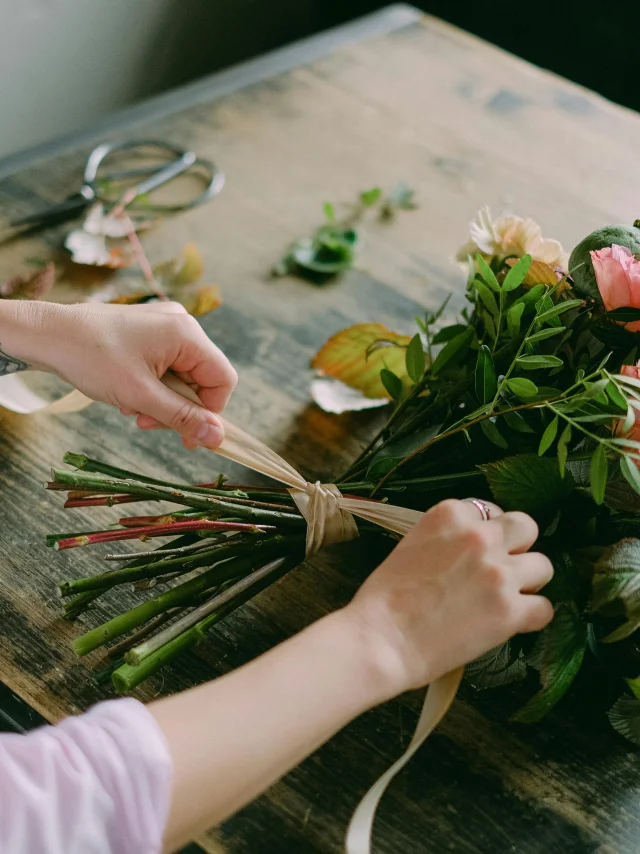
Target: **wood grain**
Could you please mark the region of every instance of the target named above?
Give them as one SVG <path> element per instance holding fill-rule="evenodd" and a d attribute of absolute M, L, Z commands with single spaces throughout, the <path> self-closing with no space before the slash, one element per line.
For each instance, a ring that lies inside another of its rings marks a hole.
<path fill-rule="evenodd" d="M 227 174 L 227 187 L 213 204 L 169 220 L 143 238 L 153 262 L 173 256 L 187 240 L 196 240 L 205 256 L 208 277 L 221 284 L 225 306 L 204 320 L 205 329 L 237 365 L 241 379 L 229 416 L 276 449 L 311 478 L 329 476 L 339 470 L 371 432 L 375 415 L 332 417 L 309 405 L 307 361 L 328 336 L 349 323 L 380 320 L 399 332 L 412 331 L 412 316 L 453 290 L 461 298 L 464 278 L 451 260 L 474 213 L 483 203 L 536 218 L 545 232 L 570 247 L 593 228 L 607 222 L 632 222 L 640 213 L 640 118 L 434 19 L 341 48 L 333 54 L 208 101 L 199 93 L 197 103 L 126 129 L 126 134 L 170 139 L 218 161 Z M 509 690 L 477 695 L 467 688 L 439 730 L 385 797 L 376 825 L 376 852 L 481 852 L 612 854 L 640 851 L 640 761 L 609 729 L 604 716 L 609 697 L 587 718 L 581 690 L 543 725 L 526 729 L 507 723 L 509 712 L 533 685 L 515 694 Z M 0 678 L 51 721 L 110 695 L 91 681 L 91 661 L 75 659 L 68 645 L 81 626 L 94 626 L 135 596 L 108 596 L 76 627 L 60 620 L 55 588 L 58 580 L 99 570 L 101 556 L 86 549 L 57 555 L 42 545 L 46 531 L 76 529 L 115 517 L 115 511 L 62 512 L 60 498 L 40 490 L 48 470 L 68 448 L 149 472 L 202 481 L 229 467 L 203 451 L 187 454 L 172 435 L 139 433 L 116 413 L 98 404 L 86 413 L 60 418 L 3 416 L 0 425 L 0 617 Z M 410 695 L 364 715 L 255 803 L 200 842 L 210 852 L 230 854 L 316 854 L 340 851 L 349 815 L 368 786 L 406 746 L 416 721 L 418 698 Z M 206 643 L 142 688 L 142 699 L 177 690 L 236 667 L 348 600 L 376 558 L 357 543 L 330 550 L 290 575 L 217 628 Z M 374 185 L 391 186 L 401 178 L 416 188 L 421 208 L 390 225 L 371 224 L 359 268 L 322 289 L 291 279 L 271 281 L 267 272 L 291 240 L 317 226 L 323 200 L 350 201 L 359 190 Z M 88 148 L 81 145 L 1 182 L 1 208 L 7 216 L 64 196 L 78 181 Z M 54 232 L 0 249 L 0 278 L 17 274 L 28 255 L 54 256 L 62 234 Z M 72 272 L 65 266 L 60 288 L 67 299 L 103 285 L 95 271 Z"/>

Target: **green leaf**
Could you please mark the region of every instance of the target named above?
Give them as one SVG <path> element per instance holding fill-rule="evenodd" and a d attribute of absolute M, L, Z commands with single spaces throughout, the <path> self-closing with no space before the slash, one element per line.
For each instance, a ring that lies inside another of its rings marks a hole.
<path fill-rule="evenodd" d="M 367 207 L 372 206 L 378 202 L 382 195 L 382 191 L 378 186 L 360 193 L 360 200 L 363 205 Z"/>
<path fill-rule="evenodd" d="M 624 477 L 634 490 L 636 493 L 640 494 L 640 472 L 636 463 L 626 455 L 620 456 L 620 469 Z"/>
<path fill-rule="evenodd" d="M 622 434 L 627 434 L 631 429 L 634 425 L 636 421 L 636 412 L 634 408 L 630 405 L 628 405 L 626 416 L 621 429 Z"/>
<path fill-rule="evenodd" d="M 538 315 L 536 319 L 538 323 L 548 322 L 552 319 L 569 310 L 583 305 L 583 301 L 578 299 L 564 301 L 545 311 Z"/>
<path fill-rule="evenodd" d="M 471 255 L 467 255 L 467 290 L 470 290 L 473 282 L 476 276 L 476 272 L 475 261 Z"/>
<path fill-rule="evenodd" d="M 634 518 L 640 526 L 640 495 L 628 482 L 622 474 L 620 470 L 613 472 L 609 478 L 605 493 L 605 503 L 608 507 L 628 513 L 634 514 Z M 620 536 L 629 536 L 630 534 L 625 533 Z"/>
<path fill-rule="evenodd" d="M 480 427 L 486 438 L 497 446 L 504 449 L 508 449 L 508 443 L 502 435 L 496 425 L 490 420 L 485 420 L 480 422 Z"/>
<path fill-rule="evenodd" d="M 515 265 L 511 267 L 504 280 L 502 286 L 502 290 L 506 292 L 512 291 L 521 285 L 525 278 L 533 261 L 531 255 L 526 254 L 519 259 Z"/>
<path fill-rule="evenodd" d="M 618 699 L 608 713 L 608 717 L 613 729 L 625 738 L 637 745 L 640 745 L 640 701 L 635 697 L 624 694 L 618 698 Z"/>
<path fill-rule="evenodd" d="M 546 293 L 547 288 L 543 284 L 538 284 L 533 287 L 515 301 L 512 306 L 521 304 L 525 306 L 525 307 L 530 304 L 535 303 Z"/>
<path fill-rule="evenodd" d="M 428 443 L 439 434 L 442 424 L 436 424 L 418 431 L 410 435 L 389 443 L 376 453 L 367 472 L 367 480 L 377 481 L 408 456 Z"/>
<path fill-rule="evenodd" d="M 521 649 L 514 658 L 511 652 L 511 642 L 507 640 L 505 644 L 491 650 L 465 667 L 465 676 L 477 690 L 495 687 L 500 687 L 515 682 L 523 680 L 526 674 L 526 664 Z"/>
<path fill-rule="evenodd" d="M 537 394 L 538 388 L 532 381 L 525 378 L 516 377 L 512 379 L 508 380 L 506 384 L 509 390 L 513 392 L 517 396 L 525 399 L 530 398 Z"/>
<path fill-rule="evenodd" d="M 538 401 L 542 401 L 558 397 L 562 393 L 559 389 L 552 387 L 539 386 L 536 394 L 529 400 Z"/>
<path fill-rule="evenodd" d="M 467 328 L 465 332 L 452 339 L 445 345 L 436 358 L 431 369 L 432 374 L 436 374 L 445 367 L 456 364 L 464 358 L 473 339 L 474 335 L 473 329 Z"/>
<path fill-rule="evenodd" d="M 547 355 L 534 355 L 530 356 L 521 356 L 517 358 L 516 363 L 518 366 L 525 370 L 535 370 L 547 368 L 563 367 L 563 361 L 558 357 Z"/>
<path fill-rule="evenodd" d="M 606 385 L 606 393 L 610 400 L 620 409 L 626 413 L 628 408 L 628 404 L 626 399 L 619 389 L 615 382 L 611 381 Z"/>
<path fill-rule="evenodd" d="M 550 447 L 555 439 L 558 430 L 559 420 L 558 416 L 555 416 L 551 422 L 547 425 L 541 439 L 538 451 L 538 456 L 543 456 Z"/>
<path fill-rule="evenodd" d="M 576 604 L 572 602 L 558 604 L 552 622 L 542 631 L 533 654 L 539 661 L 541 688 L 511 719 L 517 722 L 530 723 L 541 720 L 558 702 L 565 694 L 573 682 L 582 664 L 587 643 L 587 627 L 580 615 Z"/>
<path fill-rule="evenodd" d="M 480 467 L 486 477 L 494 499 L 504 510 L 520 510 L 531 513 L 555 507 L 565 498 L 574 486 L 570 472 L 563 480 L 560 476 L 555 460 L 538 456 L 534 454 L 522 454 L 507 458 Z"/>
<path fill-rule="evenodd" d="M 625 679 L 633 695 L 636 699 L 640 700 L 640 676 L 635 678 L 631 678 Z"/>
<path fill-rule="evenodd" d="M 334 223 L 336 219 L 334 206 L 330 202 L 325 202 L 323 206 L 323 210 L 326 220 L 330 223 Z"/>
<path fill-rule="evenodd" d="M 562 326 L 541 330 L 527 337 L 526 341 L 529 344 L 544 340 L 561 333 L 565 331 L 566 327 Z"/>
<path fill-rule="evenodd" d="M 425 370 L 426 364 L 425 355 L 420 334 L 416 333 L 407 347 L 406 354 L 406 367 L 409 378 L 416 384 L 421 380 Z"/>
<path fill-rule="evenodd" d="M 475 371 L 475 387 L 476 395 L 480 403 L 486 403 L 494 399 L 497 389 L 497 378 L 492 355 L 490 350 L 486 345 L 482 345 L 479 350 Z"/>
<path fill-rule="evenodd" d="M 605 642 L 613 642 L 626 638 L 640 627 L 640 540 L 633 538 L 625 538 L 610 546 L 595 565 L 592 586 L 592 609 L 608 615 L 614 612 L 611 607 L 617 604 L 622 606 L 627 621 L 605 638 Z"/>
<path fill-rule="evenodd" d="M 608 469 L 608 462 L 605 447 L 599 443 L 591 458 L 590 473 L 590 478 L 591 492 L 595 502 L 600 506 L 603 502 L 607 483 Z"/>
<path fill-rule="evenodd" d="M 452 324 L 452 325 L 445 327 L 439 331 L 433 336 L 432 341 L 434 345 L 445 343 L 465 332 L 468 328 L 468 325 L 456 324 Z"/>
<path fill-rule="evenodd" d="M 380 379 L 385 389 L 391 397 L 393 399 L 397 401 L 402 398 L 403 388 L 401 379 L 391 371 L 386 368 L 382 368 L 380 372 Z"/>
<path fill-rule="evenodd" d="M 491 315 L 488 312 L 484 311 L 481 313 L 481 318 L 483 321 L 487 331 L 491 337 L 494 341 L 497 337 L 497 332 L 495 323 Z"/>
<path fill-rule="evenodd" d="M 558 441 L 557 448 L 558 463 L 561 477 L 564 478 L 566 471 L 566 466 L 568 454 L 568 445 L 571 439 L 572 431 L 571 425 L 567 424 Z"/>
<path fill-rule="evenodd" d="M 477 292 L 482 302 L 492 316 L 498 316 L 499 312 L 498 305 L 494 296 L 490 289 L 487 287 L 481 279 L 477 278 L 473 281 L 473 286 Z"/>
<path fill-rule="evenodd" d="M 507 411 L 501 414 L 509 428 L 517 432 L 531 434 L 535 433 L 534 429 L 529 425 L 521 413 L 513 411 Z"/>
<path fill-rule="evenodd" d="M 514 303 L 509 309 L 507 313 L 507 327 L 510 334 L 514 339 L 520 333 L 520 323 L 525 307 L 524 303 Z"/>
<path fill-rule="evenodd" d="M 501 288 L 493 272 L 481 254 L 476 254 L 476 260 L 481 276 L 488 287 L 495 292 L 500 292 Z"/>

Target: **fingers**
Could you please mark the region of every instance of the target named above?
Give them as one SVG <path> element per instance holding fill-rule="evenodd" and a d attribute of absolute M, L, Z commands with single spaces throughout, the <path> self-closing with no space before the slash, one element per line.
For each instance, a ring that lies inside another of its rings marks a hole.
<path fill-rule="evenodd" d="M 519 554 L 513 561 L 512 572 L 521 593 L 536 593 L 552 580 L 554 572 L 552 563 L 545 555 L 538 553 Z"/>
<path fill-rule="evenodd" d="M 214 449 L 220 445 L 224 437 L 224 430 L 221 422 L 217 415 L 206 408 L 195 404 L 165 386 L 151 374 L 139 393 L 139 407 L 142 414 L 138 419 L 138 424 L 144 429 L 155 429 L 159 426 L 165 426 L 175 430 L 180 434 L 188 447 L 202 446 Z"/>
<path fill-rule="evenodd" d="M 521 633 L 536 632 L 541 630 L 550 623 L 554 615 L 554 610 L 550 601 L 544 597 L 539 595 L 529 595 L 521 597 L 522 609 L 517 631 Z"/>
<path fill-rule="evenodd" d="M 479 525 L 487 525 L 488 523 L 479 507 L 471 501 L 466 500 L 462 501 L 453 499 L 449 499 L 441 502 L 430 509 L 424 516 L 416 527 L 421 530 L 433 526 L 436 530 L 444 527 L 456 530 L 462 530 Z M 497 505 L 482 500 L 481 504 L 485 506 L 491 519 L 501 517 L 502 511 Z"/>
<path fill-rule="evenodd" d="M 183 380 L 198 387 L 198 393 L 205 407 L 213 412 L 221 412 L 225 407 L 237 384 L 238 378 L 236 371 L 224 354 L 207 336 L 197 322 L 191 318 L 185 318 L 184 339 L 178 357 L 169 367 Z"/>
<path fill-rule="evenodd" d="M 482 500 L 468 499 L 461 501 L 450 500 L 442 502 L 427 513 L 426 518 L 440 517 L 433 520 L 438 524 L 450 524 L 457 528 L 475 527 L 479 524 L 491 526 L 492 530 L 501 529 L 502 542 L 509 554 L 520 554 L 529 550 L 538 539 L 538 527 L 534 520 L 526 514 L 519 512 L 504 513 L 496 504 Z M 483 510 L 489 515 L 488 521 Z"/>
<path fill-rule="evenodd" d="M 511 554 L 521 554 L 528 551 L 537 540 L 539 531 L 536 522 L 527 514 L 520 512 L 507 512 L 489 524 L 499 525 L 502 529 L 506 550 Z"/>

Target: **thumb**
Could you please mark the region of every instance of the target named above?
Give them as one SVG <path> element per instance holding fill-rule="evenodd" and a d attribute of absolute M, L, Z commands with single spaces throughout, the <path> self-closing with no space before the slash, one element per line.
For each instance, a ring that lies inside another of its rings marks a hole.
<path fill-rule="evenodd" d="M 136 404 L 138 412 L 156 419 L 160 423 L 178 432 L 189 446 L 202 446 L 213 449 L 217 448 L 224 439 L 224 430 L 220 418 L 202 405 L 197 405 L 166 386 L 153 375 L 139 392 L 139 396 Z"/>

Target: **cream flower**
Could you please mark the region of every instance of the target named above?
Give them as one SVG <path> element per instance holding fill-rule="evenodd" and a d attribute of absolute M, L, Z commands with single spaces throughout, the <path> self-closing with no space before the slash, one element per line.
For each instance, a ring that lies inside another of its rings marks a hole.
<path fill-rule="evenodd" d="M 559 267 L 566 271 L 568 258 L 560 243 L 556 240 L 543 238 L 540 227 L 534 220 L 511 216 L 502 216 L 493 221 L 489 210 L 486 206 L 479 211 L 476 217 L 470 224 L 470 241 L 459 250 L 456 257 L 458 261 L 465 262 L 470 254 L 473 258 L 477 253 L 492 257 L 496 256 L 501 259 L 513 255 L 520 257 L 529 253 L 534 260 L 542 261 L 552 267 Z"/>

